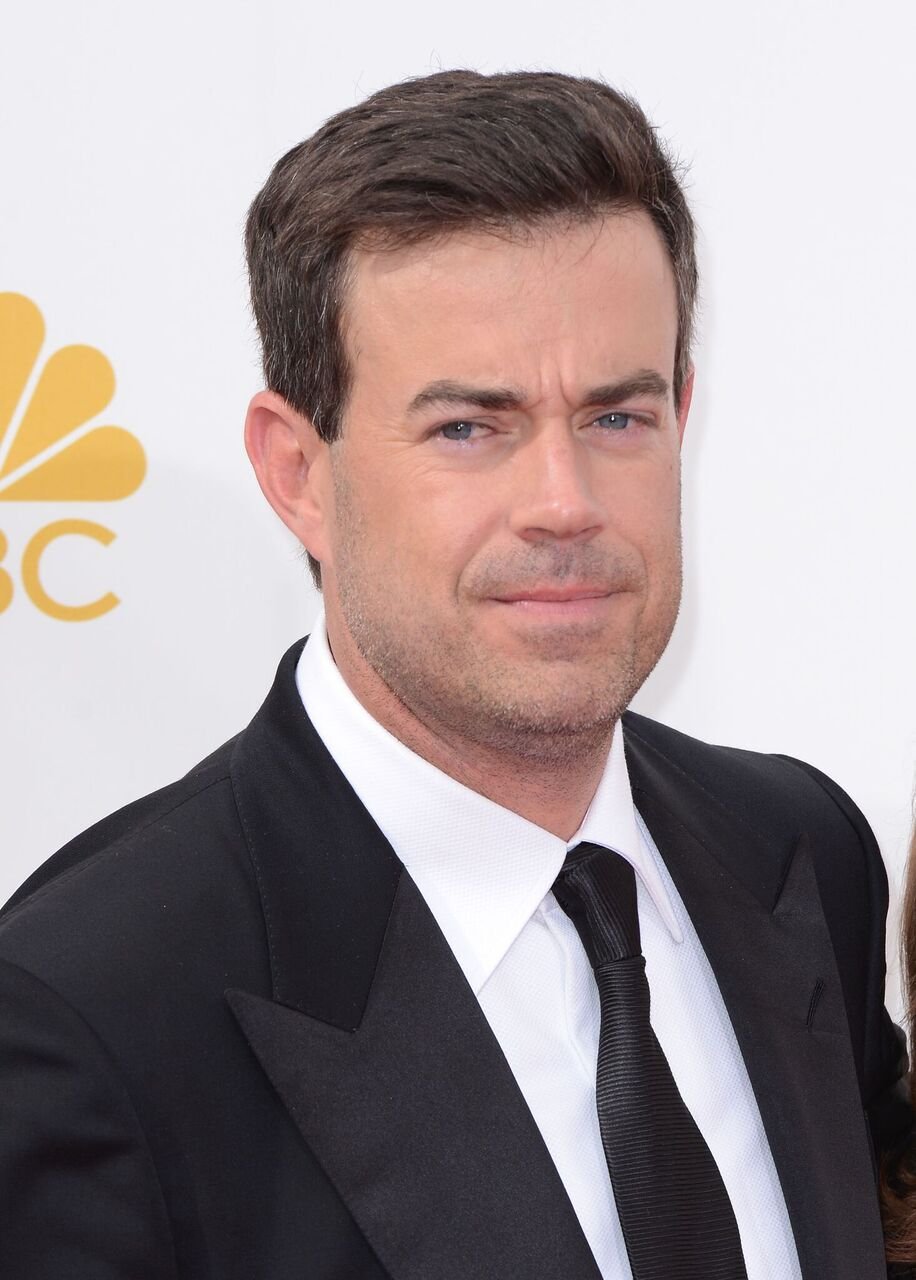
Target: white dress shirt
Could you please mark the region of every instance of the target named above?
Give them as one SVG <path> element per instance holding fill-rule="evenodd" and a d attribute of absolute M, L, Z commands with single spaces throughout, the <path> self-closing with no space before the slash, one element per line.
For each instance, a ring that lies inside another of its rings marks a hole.
<path fill-rule="evenodd" d="M 595 1094 L 600 1012 L 595 978 L 575 928 L 550 891 L 569 850 L 584 839 L 616 850 L 636 870 L 641 936 L 651 994 L 651 1021 L 683 1098 L 715 1158 L 735 1211 L 749 1280 L 796 1280 L 801 1274 L 786 1207 L 752 1088 L 718 986 L 685 908 L 632 799 L 620 726 L 615 731 L 607 765 L 582 826 L 568 843 L 459 783 L 407 748 L 376 721 L 351 692 L 333 661 L 322 616 L 317 622 L 296 669 L 302 702 L 321 739 L 422 893 L 479 1002 L 507 1060 L 558 1171 L 604 1280 L 632 1280 L 600 1136 Z"/>

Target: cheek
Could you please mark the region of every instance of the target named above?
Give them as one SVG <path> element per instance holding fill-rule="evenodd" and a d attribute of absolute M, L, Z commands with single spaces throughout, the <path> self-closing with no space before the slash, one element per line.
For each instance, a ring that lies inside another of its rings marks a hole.
<path fill-rule="evenodd" d="M 430 575 L 454 579 L 487 541 L 499 519 L 502 499 L 481 478 L 459 473 L 418 471 L 401 491 L 397 501 L 398 510 L 392 514 L 392 521 L 403 549 L 416 563 L 426 565 Z"/>
<path fill-rule="evenodd" d="M 351 596 L 356 590 L 364 600 L 372 599 L 381 611 L 413 615 L 417 605 L 455 595 L 455 583 L 462 569 L 465 525 L 456 485 L 417 464 L 404 448 L 374 449 L 355 447 L 351 440 L 344 439 L 334 458 L 334 546 L 333 559 L 341 590 Z"/>
<path fill-rule="evenodd" d="M 642 552 L 648 565 L 676 550 L 679 544 L 680 522 L 680 487 L 679 470 L 675 464 L 632 476 L 630 483 L 618 487 L 608 498 L 607 511 L 609 526 L 612 533 Z"/>

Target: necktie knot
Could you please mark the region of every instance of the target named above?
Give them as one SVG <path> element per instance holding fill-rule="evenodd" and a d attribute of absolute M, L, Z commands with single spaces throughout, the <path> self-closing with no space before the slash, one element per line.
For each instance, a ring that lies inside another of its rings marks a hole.
<path fill-rule="evenodd" d="M 593 968 L 597 970 L 609 963 L 639 956 L 641 949 L 635 872 L 629 862 L 612 850 L 591 843 L 581 843 L 569 852 L 553 889 L 555 896 L 576 927 Z"/>

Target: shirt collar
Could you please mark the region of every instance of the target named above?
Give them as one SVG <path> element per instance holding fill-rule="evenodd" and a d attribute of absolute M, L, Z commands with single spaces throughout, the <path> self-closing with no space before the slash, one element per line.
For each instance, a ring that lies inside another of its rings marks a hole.
<path fill-rule="evenodd" d="M 324 744 L 421 891 L 473 990 L 478 993 L 551 889 L 568 851 L 584 839 L 614 849 L 632 863 L 674 939 L 681 942 L 680 930 L 658 870 L 640 834 L 633 805 L 620 725 L 616 726 L 608 761 L 585 819 L 569 843 L 456 781 L 405 746 L 370 715 L 345 683 L 330 652 L 323 613 L 318 618 L 297 666 L 296 681 L 303 705 Z"/>

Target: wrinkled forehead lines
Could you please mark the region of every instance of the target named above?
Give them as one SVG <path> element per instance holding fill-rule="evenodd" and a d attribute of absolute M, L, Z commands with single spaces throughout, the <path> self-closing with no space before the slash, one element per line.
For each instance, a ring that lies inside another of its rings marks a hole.
<path fill-rule="evenodd" d="M 404 369 L 411 362 L 398 338 L 411 333 L 426 357 L 424 319 L 443 331 L 444 344 L 458 339 L 455 351 L 444 350 L 441 369 L 417 371 L 418 386 L 430 376 L 480 375 L 489 381 L 518 384 L 521 380 L 499 365 L 519 363 L 525 366 L 524 385 L 533 402 L 566 394 L 575 400 L 578 371 L 591 383 L 633 371 L 629 368 L 574 369 L 594 356 L 599 364 L 621 344 L 640 336 L 631 323 L 608 341 L 600 323 L 588 325 L 597 308 L 616 307 L 618 295 L 631 295 L 637 272 L 669 312 L 671 357 L 676 336 L 677 293 L 667 251 L 652 221 L 643 211 L 620 210 L 589 221 L 521 228 L 512 234 L 480 230 L 455 232 L 409 246 L 353 249 L 346 266 L 342 294 L 341 329 L 355 385 L 371 368 L 384 372 L 375 355 Z M 505 308 L 511 327 L 499 335 L 499 349 L 478 344 L 473 329 L 478 318 L 483 332 Z M 467 357 L 488 367 L 460 369 L 449 358 Z M 550 325 L 542 346 L 540 328 L 528 319 L 532 312 Z M 664 363 L 663 357 L 636 360 L 633 367 Z M 558 288 L 557 273 L 570 279 L 570 289 Z M 461 332 L 469 332 L 467 347 L 461 342 Z M 617 276 L 624 277 L 619 290 L 613 286 Z M 449 328 L 453 315 L 458 327 Z M 659 369 L 668 378 L 672 370 Z M 516 333 L 520 344 L 513 350 Z"/>

